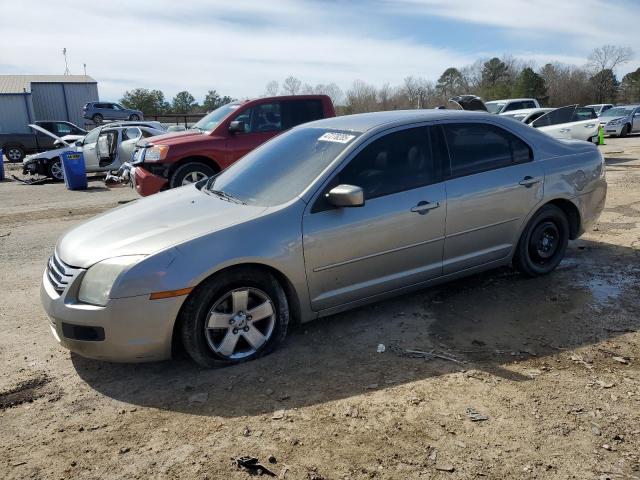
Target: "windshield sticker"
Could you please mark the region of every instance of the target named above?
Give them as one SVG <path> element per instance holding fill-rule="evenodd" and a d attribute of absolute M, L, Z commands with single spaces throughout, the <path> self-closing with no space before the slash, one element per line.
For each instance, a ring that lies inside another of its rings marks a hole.
<path fill-rule="evenodd" d="M 341 143 L 345 144 L 351 141 L 356 136 L 350 134 L 335 132 L 327 132 L 321 136 L 318 140 L 323 141 Z"/>

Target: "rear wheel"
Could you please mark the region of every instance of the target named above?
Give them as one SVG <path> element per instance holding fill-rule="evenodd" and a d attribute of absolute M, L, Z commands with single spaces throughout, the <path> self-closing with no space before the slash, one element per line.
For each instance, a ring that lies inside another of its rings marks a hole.
<path fill-rule="evenodd" d="M 48 175 L 52 178 L 58 181 L 64 181 L 64 176 L 62 166 L 60 158 L 54 158 L 49 161 L 47 168 Z"/>
<path fill-rule="evenodd" d="M 135 114 L 131 114 L 133 115 L 130 115 L 129 120 L 132 121 L 136 121 L 140 120 L 140 119 L 139 115 Z"/>
<path fill-rule="evenodd" d="M 287 300 L 283 290 L 278 281 L 269 273 L 256 269 L 243 267 L 214 276 L 197 287 L 185 303 L 181 313 L 181 338 L 186 351 L 196 363 L 207 368 L 239 363 L 257 358 L 273 351 L 286 335 L 289 319 L 289 312 Z"/>
<path fill-rule="evenodd" d="M 4 154 L 10 162 L 18 162 L 22 161 L 25 155 L 24 151 L 21 147 L 15 146 L 10 146 L 4 148 Z"/>
<path fill-rule="evenodd" d="M 177 168 L 170 178 L 170 187 L 175 188 L 186 185 L 191 184 L 206 178 L 216 173 L 212 167 L 206 164 L 199 162 L 188 162 Z"/>
<path fill-rule="evenodd" d="M 559 208 L 553 205 L 546 205 L 537 212 L 527 225 L 519 241 L 514 258 L 514 264 L 523 274 L 533 277 L 547 274 L 554 270 L 563 258 L 569 240 L 569 224 L 565 213 Z"/>

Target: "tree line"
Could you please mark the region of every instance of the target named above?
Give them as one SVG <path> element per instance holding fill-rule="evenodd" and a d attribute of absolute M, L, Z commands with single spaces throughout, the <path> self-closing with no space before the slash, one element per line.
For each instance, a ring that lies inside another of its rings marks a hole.
<path fill-rule="evenodd" d="M 601 103 L 640 103 L 640 68 L 625 75 L 620 81 L 615 72 L 634 57 L 632 50 L 627 47 L 605 45 L 593 50 L 582 67 L 554 62 L 538 67 L 532 62 L 508 56 L 480 59 L 472 64 L 461 67 L 448 67 L 435 82 L 420 76 L 408 76 L 398 85 L 385 84 L 378 87 L 363 80 L 356 80 L 344 93 L 336 83 L 311 85 L 293 76 L 286 77 L 281 83 L 276 80 L 268 81 L 262 96 L 316 94 L 325 94 L 330 96 L 340 114 L 346 114 L 385 110 L 421 108 L 433 108 L 447 104 L 448 100 L 456 95 L 467 94 L 478 95 L 486 101 L 499 99 L 523 97 L 538 99 L 542 105 L 556 107 L 573 104 L 583 105 Z M 209 90 L 201 106 L 188 91 L 179 92 L 169 104 L 161 91 L 138 88 L 125 93 L 121 101 L 125 106 L 142 110 L 146 114 L 181 113 L 200 113 L 210 111 L 232 101 L 232 97 L 219 95 L 216 90 Z"/>
<path fill-rule="evenodd" d="M 215 90 L 209 90 L 205 96 L 202 104 L 199 104 L 191 93 L 185 90 L 177 93 L 170 102 L 166 100 L 163 92 L 159 90 L 153 90 L 145 88 L 135 88 L 124 93 L 120 101 L 122 105 L 128 108 L 140 110 L 146 115 L 180 114 L 195 113 L 206 113 L 236 100 L 227 95 L 222 96 Z"/>

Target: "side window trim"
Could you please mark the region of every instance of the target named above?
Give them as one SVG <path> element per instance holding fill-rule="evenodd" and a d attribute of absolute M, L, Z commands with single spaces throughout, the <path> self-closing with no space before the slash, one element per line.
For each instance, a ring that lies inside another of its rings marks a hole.
<path fill-rule="evenodd" d="M 496 170 L 526 163 L 529 163 L 535 160 L 535 152 L 530 143 L 509 129 L 501 125 L 486 121 L 471 121 L 449 120 L 439 121 L 438 124 L 442 130 L 442 137 L 444 140 L 449 159 L 449 165 L 447 173 L 443 178 L 444 181 L 456 179 Z M 526 145 L 529 149 L 530 153 L 530 159 L 526 162 L 513 162 L 509 165 L 490 168 L 468 173 L 457 175 L 453 175 L 453 168 L 451 152 L 444 126 L 448 124 L 460 124 L 460 123 L 489 125 L 502 130 L 512 135 Z"/>
<path fill-rule="evenodd" d="M 321 183 L 311 196 L 306 211 L 311 214 L 320 213 L 327 210 L 316 210 L 317 205 L 325 191 L 335 177 L 341 173 L 349 164 L 353 160 L 366 148 L 374 142 L 386 136 L 397 132 L 414 128 L 426 128 L 428 132 L 430 126 L 439 125 L 436 121 L 431 120 L 426 122 L 421 122 L 389 128 L 376 133 L 369 137 L 364 139 L 352 150 L 348 152 L 340 162 L 327 177 Z M 443 182 L 447 179 L 444 171 L 442 171 L 439 179 L 431 183 L 418 188 Z M 430 132 L 429 131 L 427 138 L 430 143 Z M 379 199 L 384 197 L 375 197 Z"/>

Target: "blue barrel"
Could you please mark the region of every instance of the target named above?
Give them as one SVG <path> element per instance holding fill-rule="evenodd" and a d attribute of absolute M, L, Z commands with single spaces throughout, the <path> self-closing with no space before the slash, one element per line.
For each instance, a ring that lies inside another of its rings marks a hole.
<path fill-rule="evenodd" d="M 62 165 L 65 184 L 68 190 L 86 190 L 88 186 L 87 181 L 86 169 L 83 154 L 78 152 L 62 152 Z"/>
<path fill-rule="evenodd" d="M 0 181 L 3 181 L 5 178 L 4 162 L 4 158 L 3 156 L 4 154 L 2 148 L 0 148 Z"/>

